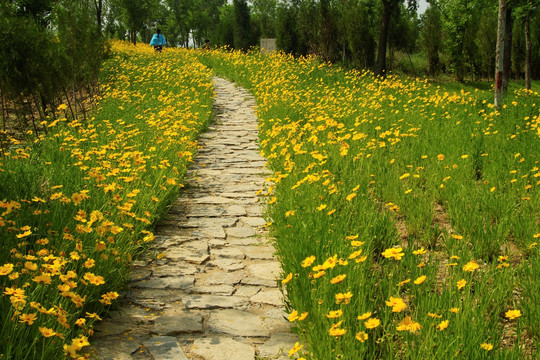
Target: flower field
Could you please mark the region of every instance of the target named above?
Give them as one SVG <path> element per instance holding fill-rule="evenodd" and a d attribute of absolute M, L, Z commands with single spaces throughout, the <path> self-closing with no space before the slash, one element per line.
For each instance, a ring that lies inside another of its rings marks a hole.
<path fill-rule="evenodd" d="M 500 114 L 491 107 L 493 91 L 389 76 L 386 80 L 376 79 L 368 72 L 344 71 L 312 59 L 296 59 L 283 55 L 266 56 L 215 51 L 198 56 L 205 65 L 249 88 L 257 98 L 260 121 L 260 147 L 274 173 L 262 193 L 268 200 L 268 217 L 284 272 L 282 286 L 286 293 L 289 318 L 303 341 L 288 352 L 291 358 L 318 359 L 512 359 L 537 358 L 540 335 L 540 229 L 540 117 L 538 89 L 530 94 L 516 88 L 509 91 Z"/>
<path fill-rule="evenodd" d="M 48 130 L 48 134 L 37 136 L 29 131 L 25 141 L 13 139 L 0 158 L 0 288 L 0 359 L 41 359 L 86 358 L 90 348 L 88 338 L 92 333 L 92 324 L 99 319 L 104 309 L 119 296 L 118 292 L 126 282 L 131 259 L 154 237 L 150 227 L 164 212 L 182 186 L 186 169 L 196 150 L 198 133 L 204 129 L 210 120 L 213 95 L 211 73 L 188 51 L 172 50 L 157 55 L 145 43 L 136 47 L 122 43 L 112 43 L 112 55 L 103 69 L 102 90 L 98 111 L 87 121 L 66 118 L 66 108 L 60 105 L 55 116 L 40 125 Z"/>

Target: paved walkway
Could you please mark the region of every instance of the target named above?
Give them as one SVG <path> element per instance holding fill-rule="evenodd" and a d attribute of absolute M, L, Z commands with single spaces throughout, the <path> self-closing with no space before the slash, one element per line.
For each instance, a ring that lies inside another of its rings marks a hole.
<path fill-rule="evenodd" d="M 132 277 L 131 290 L 120 310 L 115 312 L 96 329 L 96 347 L 100 359 L 135 360 L 139 359 L 170 360 L 192 359 L 221 360 L 287 359 L 286 354 L 297 339 L 290 332 L 276 278 L 280 276 L 280 266 L 273 256 L 274 249 L 265 236 L 264 223 L 255 192 L 263 186 L 266 171 L 257 146 L 257 120 L 254 113 L 255 101 L 246 91 L 225 80 L 216 78 L 215 122 L 201 138 L 199 154 L 188 174 L 189 184 L 156 229 L 156 244 L 147 254 L 147 259 L 136 262 Z"/>

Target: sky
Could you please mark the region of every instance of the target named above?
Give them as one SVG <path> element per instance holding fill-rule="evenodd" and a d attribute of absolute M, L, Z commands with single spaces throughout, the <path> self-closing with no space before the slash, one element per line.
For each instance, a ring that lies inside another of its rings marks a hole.
<path fill-rule="evenodd" d="M 419 4 L 418 11 L 419 14 L 423 14 L 424 13 L 428 6 L 426 0 L 419 0 Z"/>

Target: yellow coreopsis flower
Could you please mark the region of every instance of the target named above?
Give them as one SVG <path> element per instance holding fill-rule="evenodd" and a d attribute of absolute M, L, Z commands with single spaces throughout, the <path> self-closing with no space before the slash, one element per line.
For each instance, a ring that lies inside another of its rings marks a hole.
<path fill-rule="evenodd" d="M 356 318 L 359 320 L 364 320 L 369 318 L 372 314 L 371 312 L 366 312 Z"/>
<path fill-rule="evenodd" d="M 300 345 L 299 342 L 296 342 L 292 349 L 289 351 L 288 356 L 290 357 L 296 353 L 301 349 L 302 349 L 304 345 Z"/>
<path fill-rule="evenodd" d="M 463 266 L 463 270 L 468 272 L 472 272 L 480 267 L 479 266 L 476 262 L 477 261 L 472 260 Z"/>
<path fill-rule="evenodd" d="M 390 248 L 385 250 L 382 254 L 385 258 L 392 258 L 396 260 L 401 260 L 404 255 L 403 251 L 404 250 L 400 247 L 396 248 Z"/>
<path fill-rule="evenodd" d="M 427 277 L 424 275 L 423 275 L 419 277 L 414 281 L 414 284 L 419 285 L 423 283 L 426 279 Z"/>
<path fill-rule="evenodd" d="M 464 279 L 462 279 L 458 281 L 457 284 L 458 289 L 461 290 L 467 283 L 468 282 Z"/>
<path fill-rule="evenodd" d="M 508 310 L 505 314 L 506 317 L 511 320 L 515 319 L 521 316 L 521 311 L 519 310 Z"/>
<path fill-rule="evenodd" d="M 362 331 L 360 332 L 358 332 L 355 337 L 356 337 L 357 340 L 363 343 L 364 342 L 368 339 L 368 334 Z"/>
<path fill-rule="evenodd" d="M 407 306 L 404 301 L 400 298 L 399 297 L 393 298 L 395 297 L 390 297 L 389 301 L 386 301 L 386 305 L 390 307 L 392 307 L 392 312 L 400 312 L 406 308 Z"/>
<path fill-rule="evenodd" d="M 328 318 L 337 318 L 341 316 L 342 316 L 343 312 L 342 310 L 338 310 L 334 311 L 330 311 L 327 315 L 324 315 Z"/>
<path fill-rule="evenodd" d="M 286 278 L 281 281 L 283 285 L 284 284 L 285 284 L 291 281 L 293 277 L 293 275 L 294 274 L 290 273 L 286 276 Z"/>
<path fill-rule="evenodd" d="M 449 320 L 444 320 L 446 321 L 442 321 L 437 327 L 437 330 L 441 331 L 447 328 L 449 324 Z"/>
<path fill-rule="evenodd" d="M 306 267 L 308 267 L 312 265 L 316 258 L 315 256 L 311 256 L 307 257 L 302 261 L 301 266 L 305 268 Z"/>
<path fill-rule="evenodd" d="M 331 285 L 332 284 L 336 284 L 341 282 L 345 279 L 347 275 L 345 274 L 341 274 L 343 275 L 339 275 L 330 280 Z"/>
<path fill-rule="evenodd" d="M 369 329 L 370 329 L 378 327 L 380 324 L 380 320 L 376 318 L 371 318 L 364 322 L 364 324 L 368 330 Z"/>
<path fill-rule="evenodd" d="M 479 346 L 483 349 L 487 351 L 489 351 L 493 349 L 493 345 L 490 343 L 483 343 Z"/>

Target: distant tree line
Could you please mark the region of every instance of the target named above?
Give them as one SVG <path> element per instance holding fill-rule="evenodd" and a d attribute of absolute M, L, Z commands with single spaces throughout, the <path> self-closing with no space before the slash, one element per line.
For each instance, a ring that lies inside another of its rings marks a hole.
<path fill-rule="evenodd" d="M 496 48 L 501 50 L 497 54 L 505 54 L 497 62 L 497 73 L 503 73 L 503 89 L 510 77 L 540 80 L 540 0 L 448 0 L 429 0 L 428 9 L 419 16 L 417 0 L 107 0 L 5 0 L 0 2 L 1 41 L 0 54 L 0 95 L 4 131 L 9 113 L 22 123 L 31 123 L 35 131 L 46 131 L 45 126 L 40 130 L 39 124 L 59 102 L 68 102 L 71 114 L 85 113 L 84 98 L 92 95 L 101 64 L 107 53 L 106 39 L 114 38 L 148 43 L 157 26 L 161 28 L 170 46 L 200 46 L 208 38 L 212 45 L 245 50 L 258 45 L 260 38 L 276 38 L 279 49 L 297 56 L 315 54 L 325 60 L 359 68 L 367 68 L 382 76 L 388 71 L 401 71 L 415 76 L 426 75 L 432 76 L 449 75 L 460 81 L 471 79 L 493 79 L 496 73 Z M 501 24 L 505 25 L 503 34 L 497 34 Z"/>
<path fill-rule="evenodd" d="M 105 43 L 96 21 L 94 4 L 90 1 L 62 0 L 12 0 L 0 2 L 0 22 L 2 26 L 0 33 L 0 77 L 0 96 L 2 117 L 1 142 L 9 131 L 31 128 L 34 133 L 46 132 L 47 126 L 42 122 L 54 115 L 54 110 L 59 104 L 68 102 L 68 110 L 73 116 L 85 116 L 88 106 L 85 100 L 95 95 L 97 80 L 102 61 L 106 53 Z"/>

